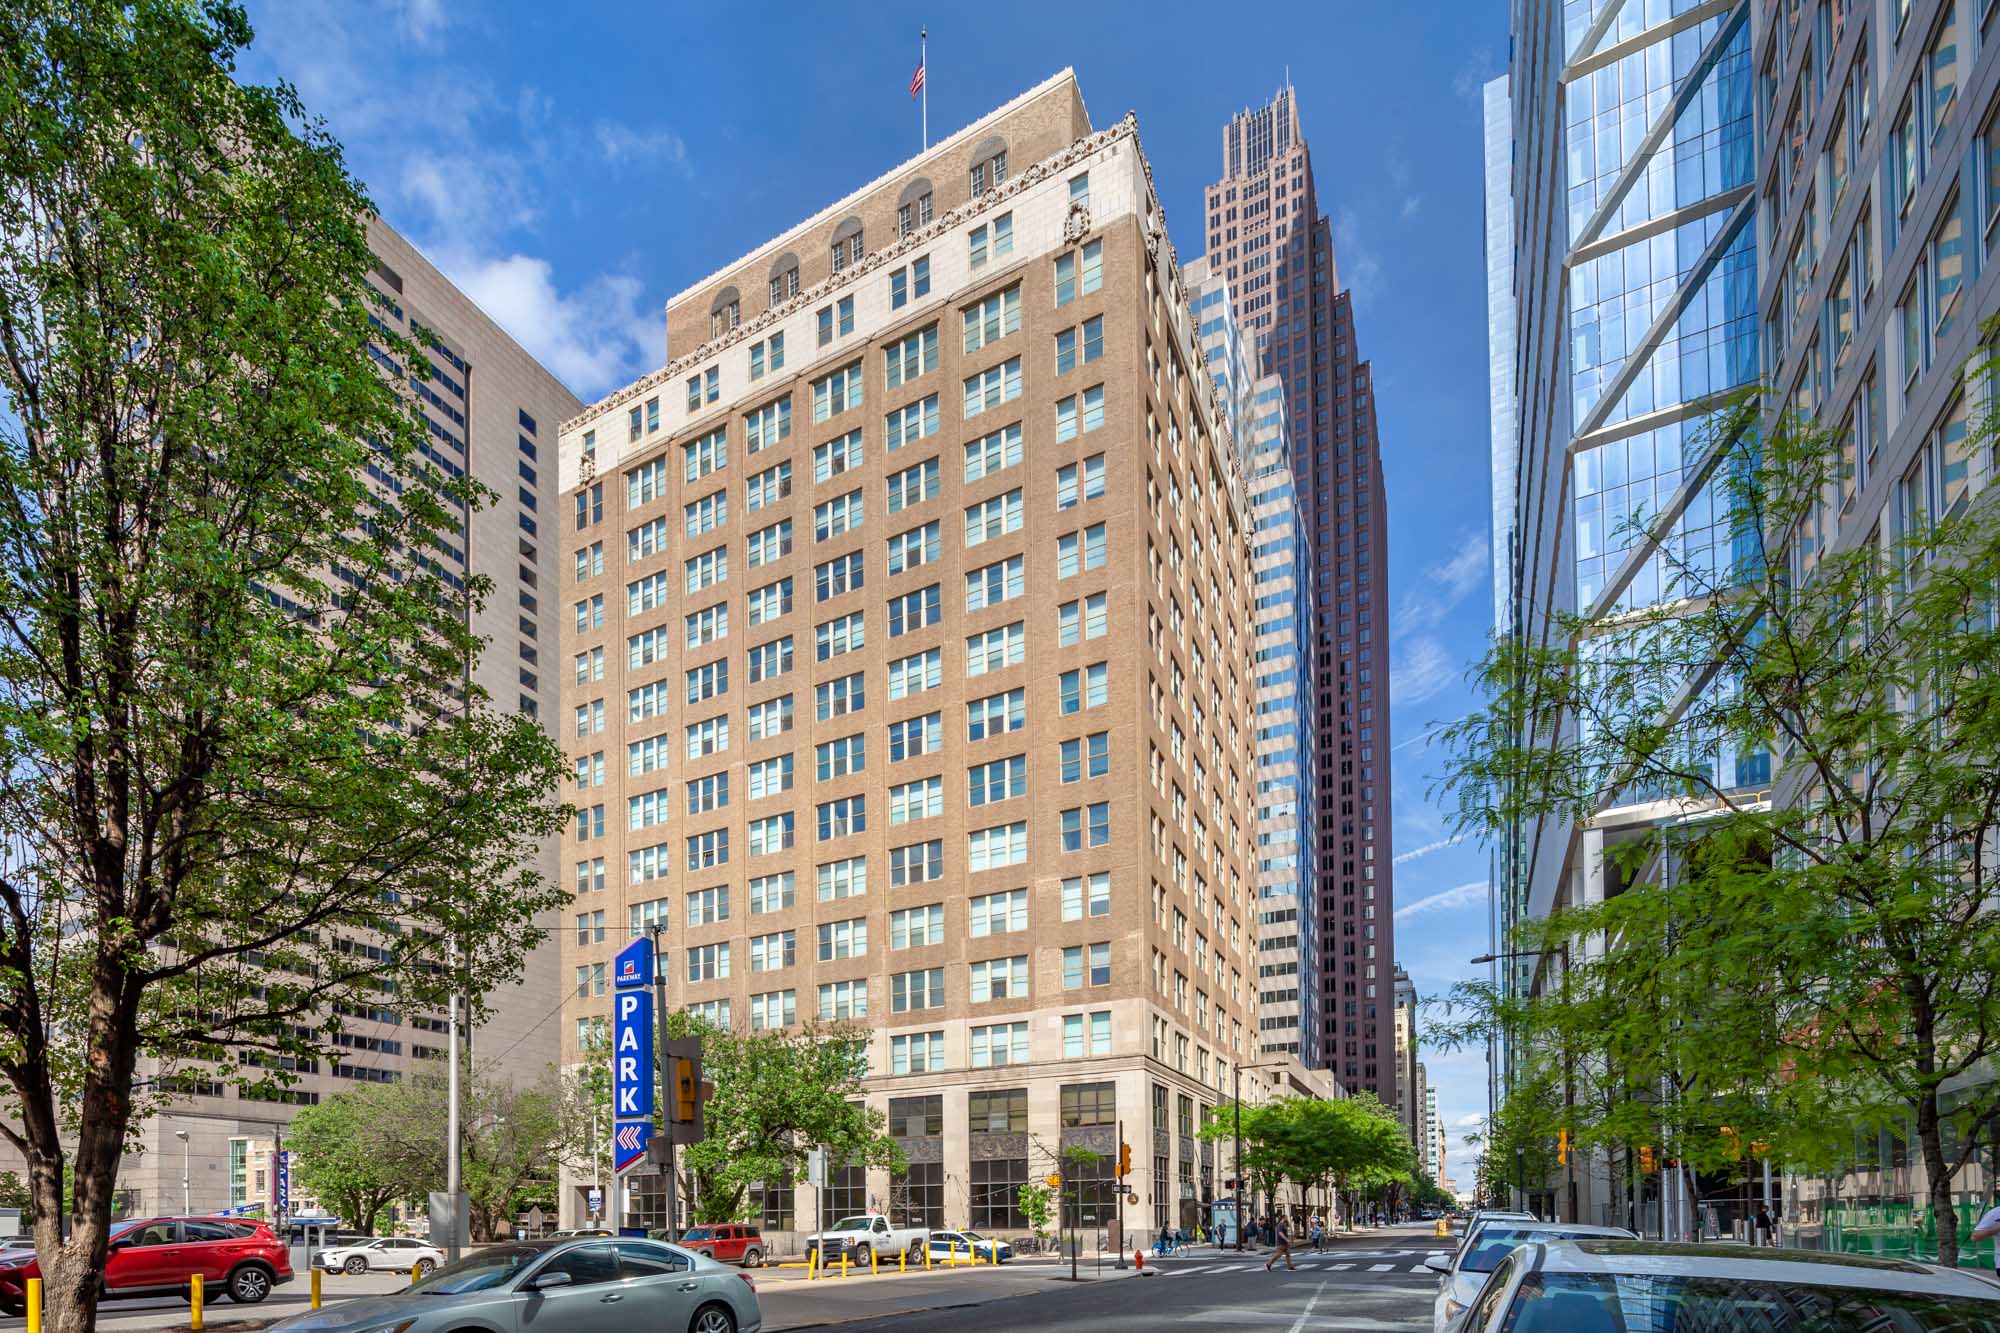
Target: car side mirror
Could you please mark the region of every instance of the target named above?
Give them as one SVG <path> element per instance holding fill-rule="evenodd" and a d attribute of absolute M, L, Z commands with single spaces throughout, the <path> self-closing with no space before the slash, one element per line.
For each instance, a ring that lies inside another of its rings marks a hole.
<path fill-rule="evenodd" d="M 540 1274 L 530 1282 L 529 1289 L 537 1292 L 549 1289 L 572 1285 L 573 1281 L 572 1275 L 565 1271 L 558 1270 Z"/>
<path fill-rule="evenodd" d="M 1434 1272 L 1441 1274 L 1445 1274 L 1450 1272 L 1451 1267 L 1449 1258 L 1438 1255 L 1430 1255 L 1424 1261 L 1424 1266 Z"/>
<path fill-rule="evenodd" d="M 107 1253 L 115 1252 L 130 1247 L 132 1243 L 129 1239 L 121 1238 L 109 1241 L 107 1248 Z"/>

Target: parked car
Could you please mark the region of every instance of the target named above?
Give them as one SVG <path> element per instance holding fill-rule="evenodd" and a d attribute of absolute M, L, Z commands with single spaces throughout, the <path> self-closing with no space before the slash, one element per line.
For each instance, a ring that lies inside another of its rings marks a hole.
<path fill-rule="evenodd" d="M 1971 1272 L 1912 1262 L 1798 1250 L 1611 1240 L 1530 1242 L 1512 1251 L 1491 1276 L 1453 1333 L 1621 1333 L 1628 1329 L 1704 1329 L 1811 1328 L 1816 1333 L 1859 1333 L 1892 1328 L 1901 1333 L 1952 1333 L 1992 1327 L 2000 1320 L 2000 1284 Z"/>
<path fill-rule="evenodd" d="M 427 1276 L 446 1261 L 442 1251 L 418 1239 L 399 1237 L 379 1237 L 344 1246 L 330 1247 L 319 1252 L 316 1259 L 317 1266 L 329 1272 L 360 1274 L 373 1270 L 409 1271 L 416 1280 Z"/>
<path fill-rule="evenodd" d="M 752 1278 L 678 1246 L 636 1237 L 507 1242 L 482 1248 L 391 1295 L 351 1300 L 273 1323 L 270 1333 L 351 1333 L 391 1328 L 401 1333 L 453 1333 L 468 1329 L 686 1330 L 690 1333 L 758 1333 L 763 1323 Z"/>
<path fill-rule="evenodd" d="M 1489 1276 L 1509 1254 L 1524 1244 L 1569 1239 L 1638 1239 L 1629 1229 L 1581 1224 L 1537 1223 L 1488 1218 L 1480 1228 L 1477 1239 L 1450 1256 L 1436 1255 L 1426 1261 L 1426 1267 L 1440 1274 L 1434 1305 L 1434 1333 L 1448 1333 L 1479 1294 Z"/>
<path fill-rule="evenodd" d="M 982 1262 L 1005 1262 L 1013 1257 L 1012 1246 L 1005 1242 L 982 1236 L 977 1232 L 941 1230 L 930 1232 L 928 1246 L 930 1256 L 934 1259 L 955 1257 L 962 1260 L 970 1257 Z"/>
<path fill-rule="evenodd" d="M 557 1231 L 551 1234 L 550 1239 L 607 1238 L 613 1237 L 617 1234 L 613 1230 L 606 1228 L 576 1228 Z"/>
<path fill-rule="evenodd" d="M 929 1234 L 924 1227 L 894 1227 L 884 1215 L 864 1214 L 844 1217 L 825 1230 L 807 1237 L 805 1243 L 808 1256 L 823 1250 L 825 1262 L 836 1262 L 844 1251 L 852 1262 L 866 1267 L 872 1259 L 894 1258 L 899 1252 L 919 1261 L 923 1258 Z"/>
<path fill-rule="evenodd" d="M 763 1265 L 768 1250 L 758 1227 L 739 1224 L 693 1226 L 687 1228 L 676 1243 L 685 1248 L 725 1263 L 732 1263 L 749 1269 Z"/>
<path fill-rule="evenodd" d="M 1490 1222 L 1517 1223 L 1533 1223 L 1539 1220 L 1531 1213 L 1508 1210 L 1483 1209 L 1472 1212 L 1459 1239 L 1454 1259 L 1463 1255 L 1471 1245 L 1477 1233 Z"/>
<path fill-rule="evenodd" d="M 145 1218 L 116 1225 L 111 1234 L 104 1276 L 106 1295 L 114 1297 L 187 1294 L 193 1273 L 202 1275 L 205 1290 L 245 1305 L 263 1301 L 275 1286 L 293 1280 L 289 1251 L 265 1223 L 249 1218 Z M 34 1250 L 0 1252 L 0 1313 L 17 1316 L 25 1310 L 26 1280 L 41 1277 Z"/>

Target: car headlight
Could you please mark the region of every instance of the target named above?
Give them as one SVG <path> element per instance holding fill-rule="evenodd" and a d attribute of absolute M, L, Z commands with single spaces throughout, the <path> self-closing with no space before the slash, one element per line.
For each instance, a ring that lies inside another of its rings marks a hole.
<path fill-rule="evenodd" d="M 369 1326 L 355 1331 L 355 1333 L 405 1333 L 417 1323 L 416 1316 L 403 1319 Z"/>
<path fill-rule="evenodd" d="M 1467 1307 L 1449 1296 L 1444 1299 L 1444 1309 L 1445 1317 L 1448 1322 L 1456 1319 Z"/>

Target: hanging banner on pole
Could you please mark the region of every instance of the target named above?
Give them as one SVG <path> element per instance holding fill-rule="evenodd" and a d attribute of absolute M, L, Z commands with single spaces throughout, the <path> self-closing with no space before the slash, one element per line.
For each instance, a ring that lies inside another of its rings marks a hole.
<path fill-rule="evenodd" d="M 620 1121 L 651 1120 L 654 1114 L 655 1066 L 652 993 L 644 989 L 619 991 L 614 998 L 614 1118 Z"/>

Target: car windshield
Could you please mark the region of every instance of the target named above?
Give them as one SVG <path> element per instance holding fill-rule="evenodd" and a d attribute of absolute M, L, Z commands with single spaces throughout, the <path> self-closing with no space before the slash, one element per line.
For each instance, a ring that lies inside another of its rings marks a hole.
<path fill-rule="evenodd" d="M 495 1245 L 440 1268 L 429 1277 L 413 1284 L 408 1291 L 434 1295 L 451 1295 L 492 1289 L 510 1280 L 548 1250 L 544 1245 Z"/>
<path fill-rule="evenodd" d="M 715 1235 L 713 1227 L 698 1226 L 687 1229 L 684 1233 L 682 1239 L 686 1241 L 703 1241 L 711 1239 Z"/>
<path fill-rule="evenodd" d="M 1538 1273 L 1523 1281 L 1502 1333 L 1671 1333 L 1715 1329 L 1807 1330 L 1818 1333 L 2000 1333 L 2000 1301 L 1751 1278 Z"/>
<path fill-rule="evenodd" d="M 1560 1228 L 1489 1225 L 1479 1232 L 1476 1242 L 1464 1257 L 1460 1271 L 1476 1273 L 1490 1273 L 1514 1250 L 1526 1243 L 1578 1238 L 1579 1233 Z"/>
<path fill-rule="evenodd" d="M 864 1231 L 870 1229 L 873 1220 L 866 1216 L 843 1218 L 830 1229 L 834 1231 Z"/>

